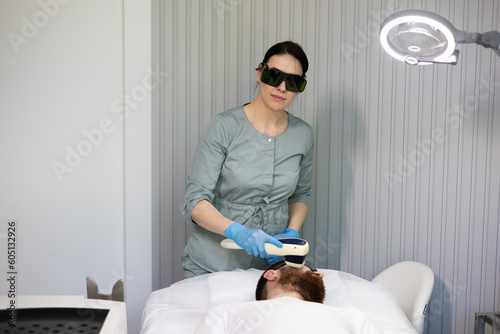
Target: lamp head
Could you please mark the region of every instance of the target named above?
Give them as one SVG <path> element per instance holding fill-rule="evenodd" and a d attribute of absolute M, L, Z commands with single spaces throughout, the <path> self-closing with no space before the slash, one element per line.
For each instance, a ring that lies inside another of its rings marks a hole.
<path fill-rule="evenodd" d="M 423 65 L 435 63 L 441 63 L 456 64 L 459 52 L 456 48 L 456 36 L 466 33 L 456 30 L 451 23 L 442 17 L 434 13 L 422 10 L 405 10 L 391 15 L 384 20 L 381 26 L 380 33 L 380 42 L 385 51 L 398 60 L 405 62 L 411 65 Z"/>

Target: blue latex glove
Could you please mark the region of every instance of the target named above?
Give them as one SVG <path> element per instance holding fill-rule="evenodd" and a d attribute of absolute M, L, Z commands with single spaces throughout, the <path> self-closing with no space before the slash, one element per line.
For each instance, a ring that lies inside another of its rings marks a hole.
<path fill-rule="evenodd" d="M 282 258 L 282 256 L 270 255 L 266 255 L 265 261 L 266 261 L 268 265 L 272 265 L 272 264 L 277 262 L 281 260 Z"/>
<path fill-rule="evenodd" d="M 274 238 L 278 239 L 287 238 L 298 238 L 300 237 L 299 232 L 295 230 L 290 228 L 286 228 L 284 233 L 274 235 Z"/>
<path fill-rule="evenodd" d="M 299 238 L 299 234 L 300 233 L 295 230 L 290 228 L 286 228 L 284 233 L 279 234 L 272 236 L 277 239 L 286 238 Z M 281 260 L 282 258 L 281 256 L 269 255 L 267 255 L 265 259 L 268 265 L 270 265 Z"/>
<path fill-rule="evenodd" d="M 241 247 L 246 250 L 249 255 L 259 256 L 264 259 L 267 255 L 264 245 L 267 241 L 268 242 L 277 246 L 278 247 L 282 247 L 282 243 L 273 237 L 260 230 L 251 229 L 247 228 L 239 223 L 235 222 L 228 227 L 225 231 L 225 236 L 233 240 Z"/>

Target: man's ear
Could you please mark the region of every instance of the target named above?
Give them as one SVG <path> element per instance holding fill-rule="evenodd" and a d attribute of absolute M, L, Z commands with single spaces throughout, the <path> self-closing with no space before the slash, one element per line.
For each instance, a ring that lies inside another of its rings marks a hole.
<path fill-rule="evenodd" d="M 324 276 L 324 272 L 320 271 L 313 271 L 312 274 L 321 277 L 319 278 L 323 278 Z"/>
<path fill-rule="evenodd" d="M 279 272 L 276 270 L 267 270 L 264 274 L 263 276 L 269 281 L 271 282 L 276 281 L 279 277 Z"/>

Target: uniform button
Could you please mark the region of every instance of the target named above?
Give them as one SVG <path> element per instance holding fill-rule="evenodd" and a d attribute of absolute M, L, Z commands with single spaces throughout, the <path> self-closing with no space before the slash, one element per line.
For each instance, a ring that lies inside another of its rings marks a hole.
<path fill-rule="evenodd" d="M 272 142 L 272 139 L 270 137 L 269 142 Z"/>

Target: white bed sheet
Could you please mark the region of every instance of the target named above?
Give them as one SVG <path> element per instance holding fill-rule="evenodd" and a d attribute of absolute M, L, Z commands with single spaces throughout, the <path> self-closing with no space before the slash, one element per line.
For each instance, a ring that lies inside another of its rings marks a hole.
<path fill-rule="evenodd" d="M 228 272 L 220 272 L 187 279 L 174 284 L 167 288 L 154 291 L 148 299 L 143 312 L 141 334 L 172 333 L 194 333 L 210 309 L 215 306 L 224 304 L 255 300 L 254 294 L 256 285 L 262 271 L 253 269 Z M 395 298 L 380 284 L 370 282 L 350 274 L 334 270 L 321 269 L 325 274 L 324 278 L 326 293 L 325 304 L 335 307 L 346 307 L 359 310 L 383 333 L 395 334 L 410 333 L 416 333 L 404 314 Z"/>

